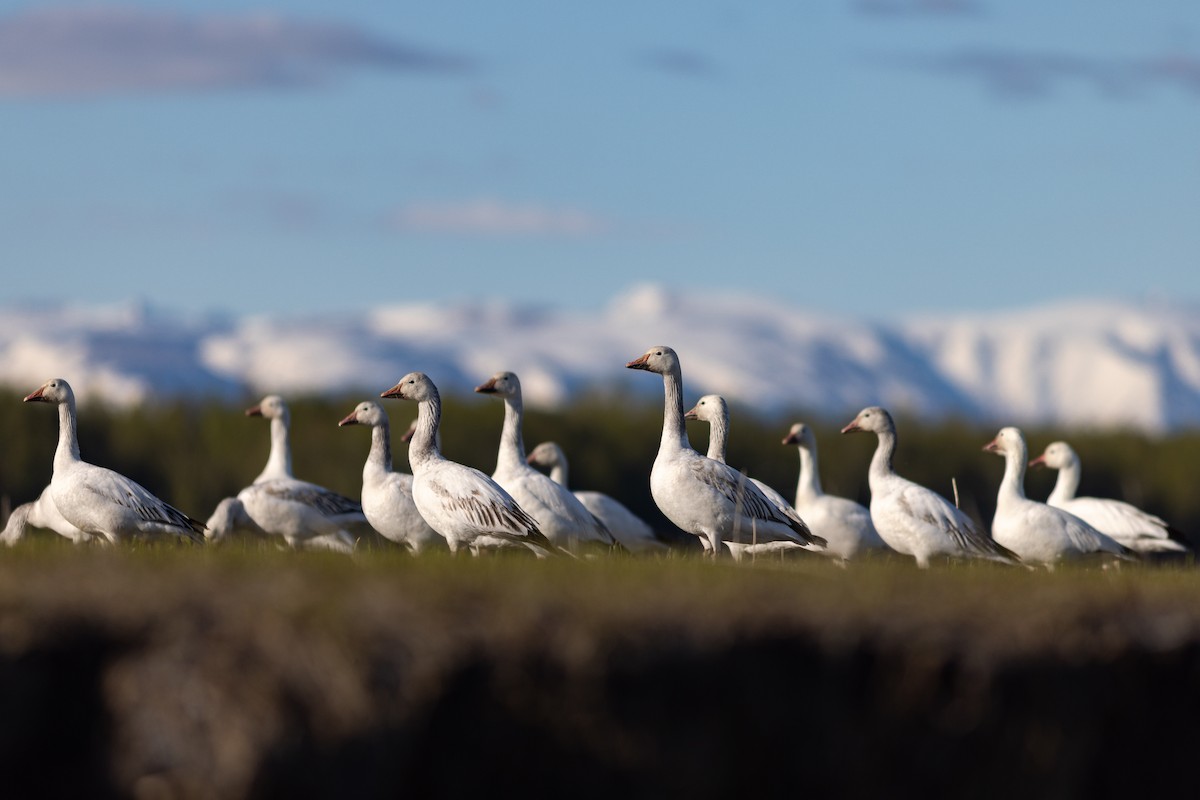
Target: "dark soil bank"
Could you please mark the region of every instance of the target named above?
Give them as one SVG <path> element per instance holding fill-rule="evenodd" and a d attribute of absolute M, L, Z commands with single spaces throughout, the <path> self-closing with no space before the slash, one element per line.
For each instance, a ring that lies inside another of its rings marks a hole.
<path fill-rule="evenodd" d="M 715 566 L 688 561 L 588 564 L 433 559 L 430 563 L 370 554 L 354 561 L 311 554 L 59 551 L 8 552 L 0 562 L 0 782 L 4 797 L 150 798 L 544 796 L 580 798 L 875 797 L 1149 797 L 1192 784 L 1200 742 L 1200 575 L 1190 570 L 1036 573 L 987 567 L 921 571 L 894 565 L 839 569 L 828 564 Z"/>

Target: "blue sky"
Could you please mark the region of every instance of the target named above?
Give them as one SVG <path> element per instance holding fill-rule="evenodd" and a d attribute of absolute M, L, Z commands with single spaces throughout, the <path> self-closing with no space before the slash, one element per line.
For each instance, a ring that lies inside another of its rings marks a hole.
<path fill-rule="evenodd" d="M 1008 308 L 1079 296 L 1200 300 L 1200 5 L 1192 0 L 1009 0 L 789 0 L 785 2 L 449 0 L 442 2 L 207 2 L 0 3 L 0 246 L 6 302 L 46 299 L 95 304 L 135 299 L 178 310 L 284 314 L 350 310 L 400 302 L 502 299 L 560 308 L 595 308 L 639 281 L 766 294 L 811 309 L 874 317 L 930 311 Z"/>

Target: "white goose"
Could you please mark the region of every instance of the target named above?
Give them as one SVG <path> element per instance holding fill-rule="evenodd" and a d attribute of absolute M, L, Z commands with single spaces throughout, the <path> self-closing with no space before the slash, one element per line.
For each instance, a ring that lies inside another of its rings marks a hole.
<path fill-rule="evenodd" d="M 66 520 L 59 512 L 50 495 L 50 488 L 48 485 L 34 501 L 22 504 L 12 511 L 0 536 L 0 543 L 10 546 L 15 545 L 26 537 L 29 528 L 38 528 L 52 531 L 77 544 L 92 541 L 100 541 L 108 543 L 106 539 L 98 539 L 84 532 Z"/>
<path fill-rule="evenodd" d="M 722 396 L 717 394 L 708 394 L 700 398 L 695 406 L 684 414 L 685 420 L 699 420 L 709 424 L 710 430 L 707 458 L 726 464 L 729 421 L 728 404 Z M 737 558 L 768 553 L 772 551 L 789 549 L 806 550 L 818 549 L 811 546 L 792 542 L 766 543 L 759 545 L 731 546 L 727 541 L 727 545 Z M 785 515 L 799 520 L 812 530 L 811 526 L 783 496 L 770 486 L 755 478 L 746 478 L 759 488 L 769 501 Z M 823 554 L 834 555 L 830 550 L 820 549 Z"/>
<path fill-rule="evenodd" d="M 596 491 L 574 491 L 574 495 L 586 509 L 599 519 L 625 549 L 632 553 L 662 552 L 668 549 L 668 545 L 657 538 L 651 526 L 610 495 Z M 569 465 L 564 452 L 557 443 L 548 441 L 538 444 L 526 458 L 529 464 L 549 470 L 549 478 L 563 487 L 569 487 Z"/>
<path fill-rule="evenodd" d="M 1129 503 L 1114 499 L 1076 496 L 1081 476 L 1081 461 L 1068 443 L 1060 441 L 1049 445 L 1041 455 L 1029 462 L 1032 467 L 1044 466 L 1058 470 L 1056 484 L 1046 503 L 1073 514 L 1130 549 L 1145 554 L 1189 553 L 1190 549 L 1182 540 L 1184 535 L 1159 517 L 1144 511 Z"/>
<path fill-rule="evenodd" d="M 1028 453 L 1022 432 L 1016 427 L 1005 427 L 982 449 L 1002 455 L 1005 459 L 1005 470 L 999 489 L 992 530 L 995 540 L 1016 553 L 1025 561 L 1041 563 L 1050 567 L 1063 560 L 1076 560 L 1090 555 L 1108 554 L 1121 558 L 1132 558 L 1132 552 L 1073 514 L 1027 498 L 1023 487 Z"/>
<path fill-rule="evenodd" d="M 381 397 L 410 400 L 419 404 L 416 428 L 410 443 L 409 458 L 414 477 L 413 498 L 419 512 L 432 528 L 445 538 L 453 553 L 463 546 L 470 546 L 480 539 L 499 539 L 525 545 L 540 556 L 553 552 L 554 547 L 540 531 L 537 523 L 512 497 L 492 479 L 478 470 L 446 459 L 439 450 L 437 440 L 441 417 L 441 401 L 436 387 L 425 373 L 413 372 L 404 376 L 395 386 L 381 393 Z"/>
<path fill-rule="evenodd" d="M 505 410 L 496 466 L 492 478 L 512 496 L 522 508 L 536 520 L 541 531 L 553 544 L 575 552 L 582 547 L 609 549 L 617 544 L 611 532 L 568 489 L 528 464 L 523 441 L 523 405 L 521 387 L 518 376 L 508 370 L 497 373 L 474 390 L 479 393 L 497 396 L 503 399 Z"/>
<path fill-rule="evenodd" d="M 349 529 L 368 524 L 359 502 L 319 485 L 296 479 L 292 474 L 292 461 L 289 434 L 290 413 L 285 402 L 277 395 L 269 395 L 258 404 L 246 410 L 246 415 L 267 418 L 271 425 L 271 445 L 266 466 L 252 484 L 239 492 L 237 498 L 249 518 L 268 535 L 281 537 L 292 547 L 310 547 L 348 552 L 353 551 L 356 539 Z M 215 542 L 219 536 L 209 536 Z"/>
<path fill-rule="evenodd" d="M 802 522 L 785 515 L 767 499 L 760 489 L 731 467 L 701 455 L 690 446 L 685 429 L 681 369 L 677 354 L 669 347 L 657 345 L 627 364 L 627 368 L 649 371 L 662 375 L 664 388 L 664 421 L 660 445 L 650 476 L 651 494 L 662 513 L 680 529 L 708 541 L 714 555 L 720 553 L 722 542 L 747 543 L 789 541 L 804 545 L 825 545 L 824 540 L 812 534 Z"/>
<path fill-rule="evenodd" d="M 52 480 L 48 488 L 54 505 L 63 518 L 85 534 L 103 537 L 113 543 L 139 538 L 159 538 L 167 536 L 202 542 L 204 525 L 161 500 L 134 481 L 112 470 L 81 460 L 76 429 L 76 403 L 74 393 L 67 381 L 55 377 L 24 398 L 24 402 L 43 402 L 57 404 L 59 411 L 59 439 L 54 459 Z"/>
<path fill-rule="evenodd" d="M 363 401 L 352 412 L 339 422 L 339 426 L 366 425 L 371 427 L 371 445 L 363 471 L 362 508 L 370 525 L 387 539 L 406 546 L 418 553 L 427 548 L 446 548 L 446 541 L 420 516 L 412 495 L 413 475 L 394 471 L 390 443 L 390 426 L 387 413 L 377 401 Z"/>
<path fill-rule="evenodd" d="M 913 556 L 920 567 L 928 567 L 932 558 L 938 557 L 986 559 L 1011 564 L 1019 563 L 1019 557 L 979 531 L 969 517 L 940 495 L 898 475 L 892 467 L 897 438 L 893 421 L 889 413 L 881 407 L 868 407 L 859 412 L 855 419 L 841 430 L 843 434 L 858 431 L 875 432 L 878 437 L 878 444 L 871 462 L 868 476 L 871 493 L 870 513 L 877 532 L 890 547 L 900 553 Z"/>
<path fill-rule="evenodd" d="M 866 507 L 852 500 L 824 493 L 820 481 L 816 438 L 810 426 L 799 422 L 792 425 L 781 444 L 797 446 L 800 466 L 794 507 L 813 531 L 828 541 L 828 549 L 843 560 L 874 551 L 883 553 L 890 550 L 876 530 Z"/>

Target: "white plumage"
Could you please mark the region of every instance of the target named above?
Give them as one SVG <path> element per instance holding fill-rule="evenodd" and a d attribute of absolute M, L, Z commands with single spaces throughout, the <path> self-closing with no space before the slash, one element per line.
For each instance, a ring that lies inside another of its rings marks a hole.
<path fill-rule="evenodd" d="M 650 474 L 651 494 L 662 513 L 680 529 L 707 540 L 714 554 L 719 554 L 723 541 L 753 544 L 774 541 L 790 541 L 805 545 L 824 545 L 824 540 L 811 534 L 801 520 L 788 517 L 772 504 L 757 486 L 728 466 L 699 454 L 690 446 L 685 429 L 681 369 L 677 354 L 669 347 L 657 345 L 627 364 L 627 368 L 649 371 L 662 375 L 664 390 L 664 420 L 660 446 Z"/>
<path fill-rule="evenodd" d="M 446 459 L 436 444 L 441 418 L 441 402 L 436 386 L 424 373 L 413 372 L 404 376 L 396 385 L 382 393 L 380 397 L 410 400 L 419 404 L 415 431 L 410 441 L 409 458 L 414 477 L 413 498 L 419 512 L 429 525 L 446 539 L 452 552 L 464 546 L 472 546 L 481 540 L 498 540 L 526 545 L 540 556 L 553 552 L 554 548 L 539 529 L 537 522 L 494 480 L 478 470 Z"/>
<path fill-rule="evenodd" d="M 657 538 L 653 529 L 618 500 L 602 492 L 582 490 L 572 492 L 582 505 L 603 523 L 613 536 L 624 548 L 632 553 L 661 552 L 667 549 L 668 545 Z M 527 463 L 550 470 L 549 477 L 556 483 L 564 487 L 569 487 L 569 463 L 561 447 L 556 442 L 541 442 L 527 456 Z"/>
<path fill-rule="evenodd" d="M 982 449 L 1000 454 L 1005 458 L 1005 471 L 998 491 L 996 511 L 992 522 L 992 534 L 996 541 L 1019 555 L 1024 561 L 1040 563 L 1051 566 L 1062 560 L 1076 560 L 1090 555 L 1107 554 L 1123 558 L 1130 557 L 1131 552 L 1081 519 L 1065 511 L 1027 498 L 1023 488 L 1028 452 L 1022 432 L 1016 427 L 1005 427 Z"/>
<path fill-rule="evenodd" d="M 1019 563 L 1019 557 L 980 532 L 970 518 L 940 495 L 898 475 L 892 467 L 897 438 L 893 421 L 889 413 L 881 407 L 868 407 L 859 412 L 855 419 L 841 430 L 843 434 L 858 431 L 875 432 L 879 440 L 869 468 L 869 484 L 871 492 L 870 513 L 877 532 L 890 547 L 900 553 L 913 556 L 920 567 L 928 567 L 932 558 L 938 557 L 983 559 L 1012 564 Z"/>
<path fill-rule="evenodd" d="M 710 430 L 707 458 L 726 464 L 729 421 L 728 404 L 722 396 L 717 394 L 709 394 L 700 398 L 694 407 L 685 413 L 684 420 L 699 420 L 709 424 Z M 733 546 L 726 542 L 726 546 L 739 561 L 746 556 L 783 552 L 789 549 L 806 550 L 819 550 L 822 554 L 833 555 L 829 550 L 795 542 L 778 542 Z M 746 480 L 752 482 L 775 507 L 786 516 L 800 521 L 812 531 L 812 527 L 780 493 L 760 480 L 747 476 Z"/>
<path fill-rule="evenodd" d="M 163 501 L 134 481 L 112 470 L 83 461 L 80 456 L 76 428 L 76 403 L 73 390 L 64 379 L 55 377 L 24 398 L 24 402 L 43 402 L 57 404 L 59 411 L 59 440 L 55 454 L 52 479 L 48 488 L 54 505 L 65 520 L 85 534 L 101 536 L 113 543 L 140 538 L 159 538 L 166 536 L 201 542 L 204 525 Z"/>
<path fill-rule="evenodd" d="M 417 553 L 427 548 L 446 548 L 446 540 L 431 527 L 419 513 L 412 495 L 413 475 L 393 470 L 390 440 L 390 426 L 388 416 L 382 406 L 374 401 L 364 401 L 339 422 L 339 426 L 364 425 L 371 427 L 371 445 L 363 470 L 362 509 L 372 527 L 388 540 L 407 546 Z"/>
<path fill-rule="evenodd" d="M 1116 499 L 1076 496 L 1081 476 L 1081 463 L 1075 451 L 1065 442 L 1059 441 L 1048 445 L 1043 454 L 1032 460 L 1030 466 L 1044 466 L 1058 470 L 1055 486 L 1047 501 L 1048 505 L 1067 511 L 1089 523 L 1094 528 L 1134 551 L 1141 553 L 1180 554 L 1190 552 L 1190 548 L 1179 539 L 1182 535 L 1161 518 L 1144 511 L 1129 503 Z"/>
<path fill-rule="evenodd" d="M 57 509 L 50 495 L 50 489 L 48 485 L 34 501 L 22 504 L 12 511 L 0 536 L 0 543 L 10 546 L 15 545 L 26 537 L 29 528 L 38 528 L 52 531 L 76 543 L 95 541 L 107 542 L 106 539 L 94 537 L 84 532 L 66 520 Z"/>
<path fill-rule="evenodd" d="M 873 552 L 886 552 L 890 550 L 874 527 L 868 508 L 852 500 L 824 493 L 820 481 L 816 438 L 809 426 L 799 422 L 792 425 L 781 444 L 797 446 L 800 466 L 794 506 L 813 532 L 825 538 L 832 553 L 843 559 L 851 559 L 858 555 Z"/>
<path fill-rule="evenodd" d="M 556 546 L 575 551 L 583 547 L 599 547 L 606 550 L 616 545 L 612 533 L 564 486 L 557 483 L 528 464 L 523 441 L 523 403 L 520 382 L 514 373 L 502 370 L 474 390 L 479 393 L 498 396 L 503 399 L 505 408 L 504 418 L 493 479 L 511 495 L 525 511 L 537 521 L 539 530 Z"/>

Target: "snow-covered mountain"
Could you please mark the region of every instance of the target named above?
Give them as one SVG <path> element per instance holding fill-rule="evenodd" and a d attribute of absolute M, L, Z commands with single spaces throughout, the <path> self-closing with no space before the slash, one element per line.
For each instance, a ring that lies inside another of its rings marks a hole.
<path fill-rule="evenodd" d="M 639 285 L 597 312 L 559 311 L 502 304 L 382 306 L 359 315 L 270 317 L 180 316 L 139 304 L 116 307 L 51 306 L 0 310 L 0 382 L 30 390 L 52 374 L 68 378 L 82 397 L 100 396 L 117 403 L 136 403 L 156 395 L 244 397 L 246 393 L 318 393 L 355 390 L 376 394 L 413 368 L 427 372 L 447 391 L 466 391 L 500 368 L 517 371 L 531 405 L 556 406 L 587 387 L 616 388 L 657 395 L 661 385 L 622 366 L 653 344 L 670 344 L 681 354 L 688 397 L 716 391 L 739 403 L 765 411 L 792 408 L 846 420 L 864 405 L 878 403 L 931 418 L 951 414 L 1005 424 L 1047 423 L 1068 426 L 1127 426 L 1158 433 L 1200 424 L 1200 315 L 1196 309 L 1160 303 L 1075 302 L 1023 310 L 970 316 L 928 315 L 884 323 L 824 314 L 761 297 L 670 290 Z"/>

